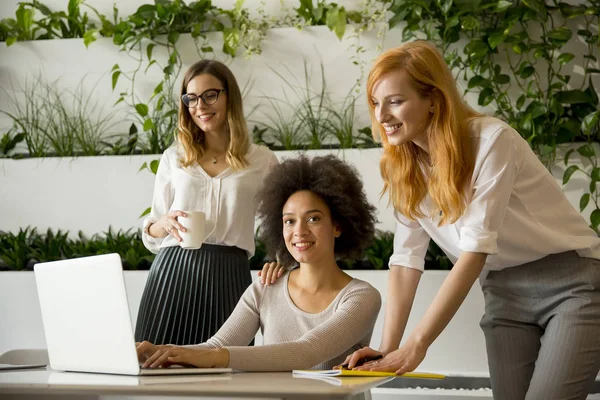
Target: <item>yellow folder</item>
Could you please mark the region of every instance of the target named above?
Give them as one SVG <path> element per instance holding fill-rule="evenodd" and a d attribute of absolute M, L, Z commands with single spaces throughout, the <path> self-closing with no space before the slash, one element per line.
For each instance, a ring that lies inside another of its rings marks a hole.
<path fill-rule="evenodd" d="M 393 372 L 366 371 L 356 370 L 337 369 L 335 370 L 294 370 L 293 373 L 297 375 L 313 376 L 334 377 L 353 376 L 376 377 L 385 377 L 394 376 L 410 378 L 435 379 L 443 379 L 446 377 L 440 374 L 423 372 L 411 372 L 400 375 L 397 375 Z"/>

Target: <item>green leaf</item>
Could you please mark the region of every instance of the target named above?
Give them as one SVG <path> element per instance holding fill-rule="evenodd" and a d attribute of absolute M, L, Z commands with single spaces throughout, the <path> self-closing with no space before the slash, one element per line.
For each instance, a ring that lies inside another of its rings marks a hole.
<path fill-rule="evenodd" d="M 501 85 L 506 84 L 508 84 L 510 81 L 510 76 L 505 74 L 500 74 L 495 77 L 495 82 Z"/>
<path fill-rule="evenodd" d="M 512 50 L 517 54 L 522 54 L 527 48 L 527 47 L 523 42 L 519 42 L 512 45 Z"/>
<path fill-rule="evenodd" d="M 148 168 L 147 162 L 144 162 L 141 166 L 138 171 L 139 172 L 147 168 Z"/>
<path fill-rule="evenodd" d="M 171 31 L 168 35 L 168 42 L 173 45 L 175 45 L 176 44 L 178 40 L 180 35 L 179 32 L 175 31 Z"/>
<path fill-rule="evenodd" d="M 462 19 L 461 22 L 461 27 L 465 30 L 469 31 L 478 29 L 479 25 L 479 20 L 471 15 L 468 15 Z"/>
<path fill-rule="evenodd" d="M 540 103 L 536 101 L 531 103 L 530 103 L 526 110 L 526 114 L 530 115 L 532 119 L 534 119 L 547 113 L 546 107 L 541 103 Z"/>
<path fill-rule="evenodd" d="M 121 73 L 120 70 L 117 70 L 113 72 L 112 77 L 112 90 L 114 90 L 116 86 L 118 79 Z"/>
<path fill-rule="evenodd" d="M 593 146 L 589 144 L 583 144 L 585 145 L 579 147 L 577 150 L 578 153 L 584 157 L 585 157 L 589 158 L 594 156 L 595 154 L 595 152 Z"/>
<path fill-rule="evenodd" d="M 87 48 L 92 42 L 96 41 L 96 37 L 98 33 L 98 30 L 96 29 L 90 29 L 84 33 L 84 44 L 86 47 Z"/>
<path fill-rule="evenodd" d="M 144 121 L 143 128 L 144 131 L 148 131 L 154 128 L 155 126 L 151 118 L 149 118 Z"/>
<path fill-rule="evenodd" d="M 17 41 L 17 37 L 13 36 L 9 37 L 7 37 L 6 41 L 6 45 L 7 47 L 12 45 Z"/>
<path fill-rule="evenodd" d="M 139 103 L 135 105 L 135 108 L 137 112 L 140 116 L 145 117 L 148 115 L 148 110 L 149 110 L 147 105 L 142 103 Z"/>
<path fill-rule="evenodd" d="M 489 48 L 487 44 L 481 40 L 475 39 L 465 46 L 464 52 L 470 57 L 479 59 L 483 57 L 489 53 Z"/>
<path fill-rule="evenodd" d="M 339 12 L 339 14 L 337 22 L 335 26 L 334 31 L 339 40 L 343 40 L 342 39 L 345 33 L 346 27 L 346 12 L 344 8 L 342 7 Z"/>
<path fill-rule="evenodd" d="M 591 176 L 592 180 L 596 182 L 600 181 L 600 168 L 596 167 L 594 167 L 592 171 Z"/>
<path fill-rule="evenodd" d="M 488 39 L 488 43 L 491 48 L 494 49 L 505 40 L 506 35 L 502 32 L 491 35 Z"/>
<path fill-rule="evenodd" d="M 150 169 L 152 173 L 156 175 L 160 162 L 160 160 L 158 159 L 151 161 L 150 165 Z"/>
<path fill-rule="evenodd" d="M 151 43 L 147 46 L 146 51 L 147 57 L 149 61 L 152 59 L 153 47 L 154 49 L 155 45 L 154 43 Z"/>
<path fill-rule="evenodd" d="M 469 80 L 468 84 L 468 88 L 470 89 L 476 87 L 489 87 L 492 83 L 487 79 L 480 75 L 476 75 Z"/>
<path fill-rule="evenodd" d="M 441 8 L 442 14 L 446 16 L 452 7 L 453 3 L 453 0 L 443 0 L 441 3 Z"/>
<path fill-rule="evenodd" d="M 560 65 L 564 65 L 568 63 L 576 57 L 573 54 L 569 53 L 562 53 L 557 59 L 557 60 Z"/>
<path fill-rule="evenodd" d="M 523 107 L 526 99 L 526 97 L 523 93 L 518 99 L 516 103 L 516 108 L 519 110 Z"/>
<path fill-rule="evenodd" d="M 577 165 L 570 165 L 565 171 L 563 175 L 563 185 L 567 184 L 569 181 L 574 172 L 575 172 L 580 169 L 579 168 Z"/>
<path fill-rule="evenodd" d="M 494 99 L 494 92 L 492 88 L 488 87 L 482 90 L 479 95 L 478 100 L 478 104 L 481 106 L 486 106 L 490 104 Z"/>
<path fill-rule="evenodd" d="M 564 91 L 560 91 L 555 94 L 555 98 L 562 104 L 575 104 L 588 103 L 592 100 L 589 95 L 580 90 L 576 89 L 574 90 Z"/>
<path fill-rule="evenodd" d="M 143 211 L 138 218 L 141 218 L 147 215 L 151 212 L 151 207 L 149 207 Z"/>
<path fill-rule="evenodd" d="M 541 17 L 543 21 L 546 21 L 547 17 L 547 10 L 545 4 L 543 0 L 522 0 L 522 1 L 525 5 L 533 10 Z"/>
<path fill-rule="evenodd" d="M 326 18 L 326 25 L 332 32 L 334 29 L 336 24 L 339 17 L 339 8 L 336 6 L 331 8 L 327 11 Z"/>
<path fill-rule="evenodd" d="M 223 52 L 235 58 L 236 51 L 239 45 L 240 33 L 237 28 L 225 28 L 223 31 L 224 42 L 223 45 Z"/>
<path fill-rule="evenodd" d="M 584 212 L 583 211 L 587 206 L 589 202 L 590 198 L 590 194 L 589 193 L 585 193 L 585 194 L 581 196 L 580 201 L 580 212 Z"/>
<path fill-rule="evenodd" d="M 510 1 L 500 0 L 496 5 L 496 12 L 502 12 L 506 10 L 514 4 Z"/>
<path fill-rule="evenodd" d="M 161 81 L 156 87 L 153 92 L 152 98 L 159 94 L 163 91 L 163 81 Z"/>
<path fill-rule="evenodd" d="M 582 132 L 587 136 L 591 136 L 593 128 L 597 125 L 600 118 L 600 111 L 596 111 L 589 114 L 583 119 L 581 127 Z"/>
<path fill-rule="evenodd" d="M 569 149 L 565 154 L 564 159 L 564 161 L 565 167 L 568 163 L 570 155 L 574 152 L 574 149 Z"/>
<path fill-rule="evenodd" d="M 547 36 L 549 39 L 564 42 L 568 41 L 572 36 L 572 32 L 570 29 L 566 28 L 559 28 L 548 32 Z"/>
<path fill-rule="evenodd" d="M 598 209 L 594 209 L 591 214 L 590 216 L 590 220 L 593 228 L 596 230 L 597 230 L 598 226 L 600 223 L 600 210 Z"/>

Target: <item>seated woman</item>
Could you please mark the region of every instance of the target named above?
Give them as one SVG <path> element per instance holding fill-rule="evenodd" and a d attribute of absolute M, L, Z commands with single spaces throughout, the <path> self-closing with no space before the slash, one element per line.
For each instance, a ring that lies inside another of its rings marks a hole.
<path fill-rule="evenodd" d="M 159 345 L 143 342 L 137 346 L 138 355 L 144 367 L 166 367 L 173 364 L 202 367 L 227 367 L 249 371 L 289 371 L 295 369 L 330 369 L 341 362 L 354 351 L 369 345 L 373 329 L 381 304 L 380 293 L 368 283 L 351 277 L 338 267 L 335 258 L 358 259 L 372 239 L 375 229 L 375 209 L 367 200 L 362 183 L 355 169 L 333 155 L 310 159 L 303 156 L 295 159 L 288 159 L 273 168 L 264 181 L 268 183 L 258 194 L 258 215 L 262 222 L 261 237 L 272 256 L 276 256 L 282 264 L 293 267 L 272 285 L 263 285 L 258 278 L 245 292 L 231 315 L 218 332 L 205 343 L 186 346 Z M 264 345 L 248 347 L 260 327 Z"/>

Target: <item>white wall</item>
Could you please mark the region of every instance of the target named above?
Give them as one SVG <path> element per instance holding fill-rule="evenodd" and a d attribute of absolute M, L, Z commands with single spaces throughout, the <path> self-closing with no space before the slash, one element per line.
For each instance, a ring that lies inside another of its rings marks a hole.
<path fill-rule="evenodd" d="M 87 235 L 106 231 L 110 225 L 114 230 L 140 227 L 141 221 L 138 217 L 151 204 L 154 176 L 148 170 L 138 171 L 143 162 L 149 162 L 159 156 L 107 156 L 98 157 L 30 159 L 22 160 L 0 159 L 0 230 L 15 232 L 24 227 L 31 226 L 43 232 L 48 228 L 68 230 L 74 237 L 80 229 Z M 394 231 L 393 213 L 387 206 L 387 196 L 380 198 L 379 194 L 384 184 L 379 173 L 380 149 L 359 150 L 353 149 L 344 151 L 310 151 L 309 155 L 332 153 L 344 159 L 356 167 L 361 175 L 369 201 L 378 207 L 378 229 Z M 579 199 L 588 183 L 577 174 L 574 175 L 564 190 L 570 202 L 578 209 Z M 560 162 L 552 169 L 557 180 L 561 184 L 564 165 Z M 275 152 L 279 159 L 297 154 L 296 152 Z M 590 206 L 583 214 L 585 218 L 589 218 Z M 572 160 L 578 159 L 573 155 Z"/>
<path fill-rule="evenodd" d="M 140 227 L 142 221 L 138 217 L 151 203 L 155 175 L 146 170 L 138 172 L 143 162 L 149 162 L 159 156 L 107 156 L 103 157 L 83 157 L 75 159 L 59 158 L 17 160 L 0 159 L 0 230 L 13 232 L 30 225 L 42 232 L 49 228 L 67 230 L 74 238 L 81 229 L 87 236 L 106 231 L 110 225 L 114 230 Z M 378 207 L 379 229 L 393 231 L 394 223 L 392 210 L 387 208 L 387 198 L 380 199 L 379 194 L 383 185 L 379 170 L 380 149 L 359 150 L 351 149 L 343 152 L 322 150 L 309 152 L 310 155 L 333 153 L 344 159 L 357 168 L 362 177 L 369 201 Z M 279 159 L 292 156 L 298 152 L 276 152 Z"/>

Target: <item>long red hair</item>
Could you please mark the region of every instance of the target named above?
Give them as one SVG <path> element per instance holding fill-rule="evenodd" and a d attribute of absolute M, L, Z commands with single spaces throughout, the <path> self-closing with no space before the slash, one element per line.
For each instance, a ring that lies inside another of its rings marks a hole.
<path fill-rule="evenodd" d="M 388 191 L 390 200 L 396 210 L 411 219 L 440 215 L 439 224 L 454 223 L 464 212 L 469 200 L 469 193 L 465 190 L 472 177 L 475 156 L 472 150 L 468 129 L 468 125 L 471 119 L 482 116 L 466 104 L 459 92 L 452 74 L 442 56 L 433 45 L 425 41 L 413 41 L 384 52 L 376 61 L 369 74 L 367 84 L 367 95 L 372 125 L 373 136 L 382 141 L 384 150 L 380 164 L 380 168 L 384 183 L 382 195 Z M 386 73 L 403 70 L 408 74 L 414 87 L 422 97 L 430 96 L 433 106 L 433 113 L 424 133 L 429 143 L 429 155 L 411 141 L 396 147 L 389 143 L 382 126 L 375 118 L 374 105 L 372 98 L 374 86 Z M 422 203 L 428 192 L 433 200 L 433 208 L 428 210 L 422 209 Z"/>

